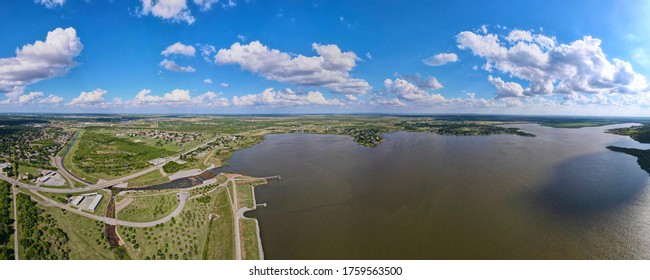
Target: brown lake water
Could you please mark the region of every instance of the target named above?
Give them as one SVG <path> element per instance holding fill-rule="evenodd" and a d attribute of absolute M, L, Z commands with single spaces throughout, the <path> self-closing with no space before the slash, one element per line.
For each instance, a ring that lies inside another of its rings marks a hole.
<path fill-rule="evenodd" d="M 650 259 L 650 176 L 638 166 L 634 157 L 605 149 L 609 145 L 649 149 L 650 145 L 640 144 L 628 137 L 606 134 L 605 129 L 630 125 L 614 125 L 594 128 L 564 129 L 544 127 L 534 124 L 517 125 L 538 137 L 525 137 L 509 135 L 475 136 L 443 136 L 424 133 L 398 132 L 384 134 L 385 140 L 375 148 L 360 147 L 348 136 L 297 134 L 268 135 L 263 143 L 233 154 L 228 166 L 218 171 L 237 172 L 255 176 L 282 175 L 282 181 L 273 181 L 256 189 L 257 202 L 269 204 L 247 214 L 259 218 L 262 242 L 267 259 Z"/>

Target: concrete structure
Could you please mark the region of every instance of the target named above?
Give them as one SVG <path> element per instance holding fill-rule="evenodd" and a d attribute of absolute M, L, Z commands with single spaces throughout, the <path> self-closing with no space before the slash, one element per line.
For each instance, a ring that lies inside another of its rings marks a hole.
<path fill-rule="evenodd" d="M 83 201 L 84 197 L 85 196 L 78 196 L 72 201 L 72 205 L 77 206 Z"/>
<path fill-rule="evenodd" d="M 94 197 L 94 198 L 90 205 L 88 207 L 89 210 L 94 212 L 97 207 L 101 201 L 103 197 L 102 195 L 98 194 Z"/>
<path fill-rule="evenodd" d="M 81 196 L 85 197 L 99 195 L 97 192 L 92 192 L 94 193 L 81 194 Z"/>

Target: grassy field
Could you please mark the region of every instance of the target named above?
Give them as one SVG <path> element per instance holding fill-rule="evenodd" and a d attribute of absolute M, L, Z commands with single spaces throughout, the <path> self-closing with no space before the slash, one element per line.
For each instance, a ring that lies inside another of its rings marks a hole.
<path fill-rule="evenodd" d="M 61 229 L 66 232 L 69 239 L 68 245 L 70 249 L 70 259 L 88 260 L 105 259 L 113 259 L 114 257 L 107 240 L 104 236 L 103 229 L 103 223 L 77 215 L 61 209 L 53 207 L 44 207 L 38 206 L 54 218 Z"/>
<path fill-rule="evenodd" d="M 202 259 L 208 226 L 208 217 L 213 206 L 212 202 L 218 192 L 213 192 L 207 196 L 209 201 L 194 199 L 187 202 L 186 206 L 178 217 L 169 222 L 154 227 L 144 228 L 131 228 L 122 226 L 118 227 L 119 233 L 126 244 L 126 248 L 133 259 Z"/>
<path fill-rule="evenodd" d="M 240 235 L 242 247 L 242 259 L 251 260 L 256 260 L 260 259 L 259 254 L 259 249 L 257 235 L 257 231 L 256 220 L 252 219 L 240 219 Z"/>
<path fill-rule="evenodd" d="M 172 213 L 174 209 L 178 206 L 178 201 L 176 197 L 176 193 L 165 193 L 161 194 L 128 194 L 135 199 L 117 214 L 117 218 L 121 220 L 139 222 L 155 221 Z"/>
<path fill-rule="evenodd" d="M 233 220 L 233 213 L 225 188 L 221 188 L 215 192 L 212 204 L 212 219 L 209 224 L 206 241 L 204 247 L 202 258 L 205 259 L 217 260 L 222 259 L 235 259 L 234 229 Z"/>
<path fill-rule="evenodd" d="M 106 213 L 106 207 L 107 207 L 110 195 L 105 191 L 100 190 L 98 191 L 89 191 L 72 194 L 65 194 L 49 193 L 39 192 L 39 193 L 56 201 L 62 203 L 67 204 L 68 198 L 76 196 L 83 194 L 92 193 L 98 193 L 104 196 L 103 197 L 96 209 L 95 212 L 92 212 L 87 209 L 80 209 L 83 211 L 94 214 L 100 216 L 104 216 Z M 76 206 L 71 206 L 74 207 Z"/>
<path fill-rule="evenodd" d="M 98 177 L 92 175 L 85 172 L 76 166 L 72 159 L 73 155 L 78 151 L 80 140 L 82 139 L 85 132 L 81 130 L 78 132 L 79 136 L 77 140 L 71 148 L 69 152 L 65 158 L 63 162 L 66 168 L 73 174 L 83 179 L 92 183 L 96 183 L 99 179 Z"/>
<path fill-rule="evenodd" d="M 236 183 L 237 187 L 237 193 L 239 205 L 240 208 L 244 207 L 248 207 L 249 209 L 253 209 L 255 205 L 254 206 L 253 191 L 253 184 L 249 182 L 238 182 Z"/>
<path fill-rule="evenodd" d="M 143 143 L 137 143 L 129 139 L 115 137 L 114 134 L 104 133 L 100 133 L 93 130 L 87 130 L 80 138 L 69 156 L 76 169 L 72 171 L 82 170 L 84 174 L 97 178 L 111 179 L 137 171 L 150 166 L 149 160 L 157 158 L 166 157 L 175 153 L 159 147 L 153 147 Z"/>
<path fill-rule="evenodd" d="M 169 179 L 161 174 L 159 170 L 155 170 L 153 171 L 128 181 L 128 186 L 131 187 L 141 187 L 169 182 Z"/>

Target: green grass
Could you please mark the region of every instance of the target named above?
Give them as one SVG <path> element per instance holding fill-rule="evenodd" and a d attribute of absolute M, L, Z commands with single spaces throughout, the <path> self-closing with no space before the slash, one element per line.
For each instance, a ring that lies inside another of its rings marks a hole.
<path fill-rule="evenodd" d="M 169 174 L 175 173 L 183 169 L 185 165 L 181 164 L 180 164 L 174 161 L 170 161 L 163 166 L 163 171 Z"/>
<path fill-rule="evenodd" d="M 240 219 L 240 234 L 242 246 L 242 259 L 249 260 L 256 260 L 260 259 L 259 253 L 259 249 L 257 235 L 257 231 L 256 220 L 252 219 Z"/>
<path fill-rule="evenodd" d="M 136 222 L 143 222 L 154 221 L 164 217 L 172 213 L 174 209 L 178 206 L 178 201 L 176 197 L 176 193 L 164 193 L 166 194 L 133 195 L 131 196 L 135 199 L 117 214 L 117 219 Z"/>
<path fill-rule="evenodd" d="M 149 160 L 169 156 L 175 153 L 161 148 L 153 147 L 143 143 L 137 143 L 129 139 L 114 136 L 114 134 L 96 132 L 95 130 L 87 130 L 80 138 L 74 148 L 74 153 L 69 156 L 72 162 L 76 168 L 86 174 L 96 178 L 112 179 L 124 175 L 132 173 L 150 166 Z"/>
<path fill-rule="evenodd" d="M 141 187 L 169 182 L 169 179 L 161 174 L 159 170 L 157 170 L 157 169 L 153 171 L 128 181 L 128 186 L 131 187 Z"/>
<path fill-rule="evenodd" d="M 597 122 L 545 122 L 540 124 L 540 125 L 545 126 L 556 128 L 576 128 L 591 127 L 595 127 L 613 124 L 617 122 L 605 121 L 599 121 Z"/>
<path fill-rule="evenodd" d="M 85 133 L 85 131 L 81 130 L 79 132 L 79 137 L 72 147 L 67 155 L 64 159 L 64 164 L 66 168 L 73 174 L 83 179 L 92 183 L 96 183 L 100 179 L 97 177 L 89 174 L 78 168 L 74 163 L 72 159 L 73 155 L 78 151 L 79 144 Z M 75 181 L 75 186 L 80 183 Z"/>
<path fill-rule="evenodd" d="M 203 259 L 217 260 L 222 259 L 235 259 L 235 253 L 233 214 L 225 188 L 221 188 L 215 192 L 215 198 L 213 204 L 213 218 L 209 224 L 205 246 L 203 253 Z"/>
<path fill-rule="evenodd" d="M 87 218 L 75 214 L 55 207 L 39 207 L 56 219 L 58 225 L 65 231 L 70 239 L 68 245 L 70 249 L 70 259 L 87 260 L 113 259 L 114 255 L 110 250 L 107 239 L 104 237 L 103 228 L 103 223 Z"/>
<path fill-rule="evenodd" d="M 99 204 L 94 212 L 89 211 L 87 208 L 81 209 L 80 210 L 100 216 L 105 216 L 107 207 L 109 200 L 110 196 L 104 191 L 99 190 L 95 191 L 89 191 L 77 193 L 72 194 L 71 197 L 77 196 L 82 194 L 93 193 L 100 193 L 103 197 Z M 39 192 L 40 194 L 50 198 L 57 202 L 67 204 L 67 194 L 47 193 L 43 192 Z"/>
<path fill-rule="evenodd" d="M 237 193 L 239 205 L 240 208 L 244 207 L 248 207 L 249 209 L 253 209 L 254 207 L 253 191 L 251 183 L 238 182 L 236 183 L 237 187 Z"/>
<path fill-rule="evenodd" d="M 201 202 L 196 199 L 188 201 L 181 214 L 172 221 L 154 227 L 142 228 L 118 227 L 118 232 L 126 244 L 126 248 L 133 259 L 175 259 L 177 254 L 179 259 L 201 259 L 204 253 L 205 244 L 208 228 L 208 215 L 212 211 L 213 203 L 211 203 L 218 192 L 209 193 L 210 202 Z"/>

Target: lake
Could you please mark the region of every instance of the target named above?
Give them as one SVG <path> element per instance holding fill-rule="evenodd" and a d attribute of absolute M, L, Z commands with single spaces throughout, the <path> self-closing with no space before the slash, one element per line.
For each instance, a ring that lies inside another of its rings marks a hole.
<path fill-rule="evenodd" d="M 384 134 L 385 140 L 375 148 L 364 147 L 353 142 L 352 137 L 333 135 L 290 134 L 270 135 L 260 144 L 233 154 L 228 166 L 218 170 L 257 176 L 281 175 L 282 179 L 256 188 L 257 202 L 269 205 L 246 214 L 258 218 L 266 259 L 650 259 L 650 176 L 638 166 L 633 156 L 606 150 L 608 145 L 649 149 L 650 145 L 640 144 L 628 137 L 606 134 L 604 130 L 630 124 L 576 129 L 549 128 L 533 124 L 513 125 L 538 137 L 506 135 L 476 136 L 444 136 L 425 133 L 399 132 Z"/>

